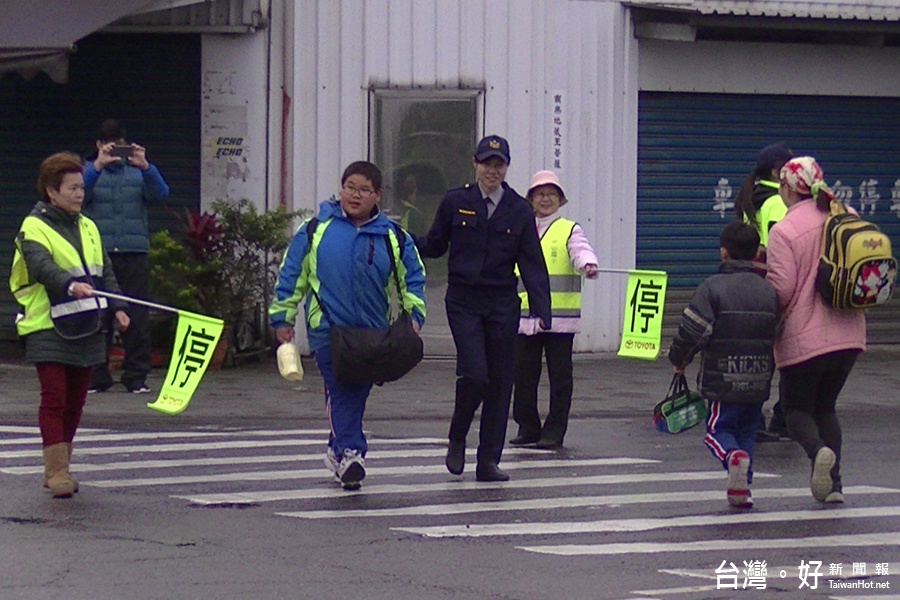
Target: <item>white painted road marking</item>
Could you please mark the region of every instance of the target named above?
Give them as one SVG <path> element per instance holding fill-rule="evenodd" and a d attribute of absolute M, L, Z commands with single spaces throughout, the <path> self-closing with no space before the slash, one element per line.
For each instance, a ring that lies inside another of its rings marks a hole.
<path fill-rule="evenodd" d="M 146 469 L 190 467 L 225 465 L 306 462 L 322 463 L 324 454 L 307 454 L 211 457 L 195 459 L 173 459 L 121 461 L 98 464 L 78 462 L 79 450 L 76 446 L 72 471 L 75 475 L 89 472 Z M 375 460 L 402 458 L 424 458 L 443 457 L 446 453 L 445 449 L 420 448 L 415 449 L 374 451 L 367 454 L 367 458 Z M 0 467 L 0 473 L 19 475 L 43 473 L 43 465 Z M 631 464 L 658 464 L 659 460 L 629 458 L 608 458 L 602 459 L 604 465 Z M 503 455 L 540 456 L 548 456 L 548 452 L 527 448 L 513 448 L 505 451 Z M 476 456 L 476 449 L 469 449 L 467 455 Z M 323 468 L 315 472 L 320 476 L 325 472 Z"/>
<path fill-rule="evenodd" d="M 324 466 L 320 469 L 236 472 L 206 475 L 171 476 L 167 477 L 100 480 L 89 480 L 81 479 L 80 483 L 84 485 L 108 488 L 190 484 L 220 482 L 265 481 L 327 478 L 329 473 Z M 608 459 L 562 460 L 536 460 L 505 463 L 504 468 L 509 470 L 554 468 L 558 469 L 583 467 L 633 465 L 648 462 L 641 459 L 612 458 Z M 446 473 L 446 466 L 433 464 L 431 465 L 409 465 L 390 467 L 374 467 L 366 469 L 367 475 L 421 475 Z M 409 451 L 403 451 L 403 456 L 412 457 Z M 81 472 L 75 465 L 72 470 L 75 474 Z M 314 456 L 319 462 L 323 462 L 323 456 Z M 417 451 L 414 456 L 421 456 Z"/>
<path fill-rule="evenodd" d="M 315 435 L 321 437 L 328 435 L 328 430 L 305 429 L 291 430 L 251 430 L 207 431 L 147 432 L 113 433 L 108 433 L 104 430 L 79 429 L 75 442 L 76 449 L 80 445 L 98 442 L 190 438 L 259 437 L 274 437 L 304 435 Z M 0 445 L 39 445 L 43 442 L 40 437 L 21 437 L 1 440 Z"/>
<path fill-rule="evenodd" d="M 708 540 L 690 542 L 632 543 L 549 545 L 537 546 L 516 546 L 520 549 L 536 553 L 564 556 L 583 556 L 685 552 L 738 550 L 744 552 L 761 549 L 787 549 L 835 547 L 886 546 L 897 546 L 900 539 L 900 530 L 895 532 L 791 538 L 765 539 Z"/>
<path fill-rule="evenodd" d="M 694 481 L 723 479 L 728 475 L 723 471 L 717 470 L 709 472 L 683 472 L 605 475 L 574 477 L 559 477 L 536 479 L 524 479 L 501 482 L 454 481 L 442 483 L 387 484 L 367 486 L 356 493 L 363 493 L 367 495 L 384 494 L 410 494 L 426 492 L 502 489 L 559 488 L 592 485 L 612 485 L 624 483 L 657 483 L 663 481 Z M 281 490 L 254 492 L 242 492 L 230 494 L 202 494 L 173 496 L 199 504 L 234 504 L 317 498 L 344 498 L 355 495 L 344 490 L 332 488 L 325 490 Z M 770 474 L 754 473 L 755 478 L 770 478 L 779 476 Z"/>
<path fill-rule="evenodd" d="M 288 512 L 278 513 L 284 516 L 313 519 L 360 517 L 364 518 L 377 517 L 465 514 L 481 512 L 520 510 L 538 510 L 592 506 L 614 506 L 635 504 L 710 501 L 723 502 L 724 496 L 723 491 L 687 491 L 685 492 L 674 492 L 596 496 L 573 496 L 525 500 L 442 504 L 438 505 L 422 505 L 389 509 L 349 510 L 341 509 Z M 759 489 L 753 490 L 754 498 L 784 498 L 807 497 L 811 494 L 808 487 L 801 488 Z M 865 486 L 845 487 L 846 494 L 897 494 L 894 489 Z"/>
<path fill-rule="evenodd" d="M 742 512 L 733 514 L 682 516 L 669 518 L 615 519 L 592 521 L 544 523 L 470 524 L 459 526 L 405 527 L 394 527 L 390 529 L 432 537 L 477 537 L 523 535 L 547 535 L 616 532 L 640 532 L 661 529 L 715 525 L 763 523 L 786 521 L 830 520 L 900 516 L 900 507 L 894 506 L 888 507 L 875 507 L 763 512 Z M 891 492 L 900 492 L 900 490 L 885 490 Z"/>
<path fill-rule="evenodd" d="M 81 446 L 76 438 L 75 446 L 77 455 L 106 455 L 128 453 L 151 453 L 184 452 L 203 450 L 223 450 L 257 448 L 281 446 L 312 446 L 323 445 L 323 441 L 319 439 L 253 440 L 236 440 L 227 442 L 194 443 L 150 445 L 116 446 L 94 448 Z M 406 445 L 423 444 L 447 444 L 444 440 L 437 438 L 412 438 L 408 439 L 378 439 L 377 444 L 402 444 Z M 42 449 L 32 450 L 10 451 L 0 452 L 0 459 L 21 458 L 42 458 Z"/>

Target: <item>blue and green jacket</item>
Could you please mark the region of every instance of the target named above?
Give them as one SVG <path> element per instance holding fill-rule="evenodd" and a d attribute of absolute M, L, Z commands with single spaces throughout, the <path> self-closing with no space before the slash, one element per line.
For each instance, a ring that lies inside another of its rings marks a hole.
<path fill-rule="evenodd" d="M 358 227 L 344 215 L 338 200 L 333 197 L 321 203 L 312 241 L 308 239 L 308 220 L 302 223 L 295 234 L 283 258 L 275 288 L 275 298 L 269 309 L 270 324 L 275 328 L 294 326 L 301 301 L 305 298 L 304 306 L 310 351 L 329 345 L 330 325 L 371 328 L 384 328 L 389 325 L 391 288 L 395 286 L 385 236 L 398 257 L 397 267 L 401 288 L 399 297 L 412 318 L 421 326 L 425 318 L 425 271 L 412 237 L 406 233 L 399 237 L 396 228 L 377 207 L 371 219 Z M 328 319 L 323 314 L 315 296 L 325 305 Z"/>

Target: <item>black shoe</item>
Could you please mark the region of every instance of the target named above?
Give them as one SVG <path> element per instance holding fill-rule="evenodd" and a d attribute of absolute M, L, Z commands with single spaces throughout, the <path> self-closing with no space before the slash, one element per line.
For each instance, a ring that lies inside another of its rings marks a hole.
<path fill-rule="evenodd" d="M 538 442 L 540 437 L 538 434 L 528 435 L 519 433 L 520 434 L 510 440 L 509 443 L 514 446 L 518 446 L 532 444 Z"/>
<path fill-rule="evenodd" d="M 501 470 L 500 470 L 498 466 L 492 463 L 483 463 L 476 466 L 476 480 L 480 482 L 500 482 L 507 481 L 510 479 L 508 474 Z"/>
<path fill-rule="evenodd" d="M 535 447 L 539 449 L 543 449 L 554 450 L 562 448 L 562 443 L 563 442 L 547 438 L 540 438 L 537 442 Z"/>
<path fill-rule="evenodd" d="M 771 432 L 765 429 L 757 429 L 755 436 L 755 441 L 759 443 L 766 442 L 775 442 L 779 441 L 780 437 L 777 433 Z"/>
<path fill-rule="evenodd" d="M 92 385 L 88 388 L 87 393 L 89 394 L 102 393 L 107 391 L 112 385 Z"/>
<path fill-rule="evenodd" d="M 791 439 L 788 431 L 786 425 L 778 423 L 777 424 L 773 418 L 773 422 L 769 426 L 767 430 L 767 434 L 774 436 L 778 439 L 784 440 L 785 439 Z"/>
<path fill-rule="evenodd" d="M 465 462 L 465 442 L 455 442 L 451 441 L 449 444 L 446 459 L 446 466 L 449 472 L 455 475 L 459 475 L 463 473 Z"/>

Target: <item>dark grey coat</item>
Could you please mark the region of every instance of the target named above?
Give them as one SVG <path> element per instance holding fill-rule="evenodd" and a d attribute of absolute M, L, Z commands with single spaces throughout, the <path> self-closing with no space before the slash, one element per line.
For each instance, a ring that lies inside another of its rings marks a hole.
<path fill-rule="evenodd" d="M 778 305 L 774 288 L 763 278 L 755 273 L 751 261 L 728 261 L 722 262 L 718 273 L 706 279 L 698 288 L 685 312 L 669 353 L 670 362 L 677 367 L 684 367 L 690 363 L 695 354 L 701 353 L 701 366 L 698 376 L 701 395 L 706 399 L 737 403 L 762 403 L 769 397 L 770 385 L 774 370 L 773 347 L 778 321 Z"/>
<path fill-rule="evenodd" d="M 105 363 L 107 356 L 104 335 L 102 331 L 78 340 L 68 340 L 59 336 L 54 329 L 34 332 L 23 337 L 26 363 L 50 362 L 85 367 Z M 23 241 L 20 234 L 22 252 L 31 280 L 41 283 L 50 292 L 64 296 L 72 278 L 56 265 L 51 255 L 44 246 L 36 242 Z M 31 211 L 30 216 L 37 217 L 50 226 L 83 254 L 78 222 L 82 215 L 68 213 L 44 201 L 39 201 Z M 109 258 L 104 249 L 103 279 L 105 290 L 115 293 L 120 293 Z M 126 309 L 123 302 L 110 300 L 111 310 Z"/>

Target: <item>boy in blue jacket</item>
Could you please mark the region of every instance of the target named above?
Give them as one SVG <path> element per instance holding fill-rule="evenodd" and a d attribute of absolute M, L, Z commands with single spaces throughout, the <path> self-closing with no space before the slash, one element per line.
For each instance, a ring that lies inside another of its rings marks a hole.
<path fill-rule="evenodd" d="M 669 353 L 669 359 L 676 373 L 681 373 L 697 353 L 701 353 L 701 368 L 698 376 L 700 395 L 709 402 L 705 443 L 728 472 L 727 498 L 730 505 L 741 508 L 751 508 L 752 456 L 756 432 L 762 419 L 762 406 L 769 396 L 774 367 L 773 347 L 778 321 L 778 303 L 773 287 L 755 272 L 751 261 L 757 254 L 760 239 L 753 226 L 736 221 L 725 226 L 720 236 L 720 254 L 722 261 L 718 273 L 711 276 L 700 285 L 686 309 Z"/>
<path fill-rule="evenodd" d="M 411 316 L 416 334 L 425 320 L 424 267 L 411 236 L 399 233 L 377 206 L 381 199 L 382 175 L 378 167 L 366 160 L 349 164 L 342 175 L 340 197 L 321 202 L 315 230 L 309 240 L 307 221 L 300 225 L 284 255 L 275 289 L 275 298 L 269 310 L 270 321 L 279 343 L 292 342 L 299 303 L 304 299 L 308 341 L 325 384 L 326 411 L 331 429 L 324 462 L 344 489 L 358 489 L 365 474 L 366 440 L 361 421 L 372 385 L 346 385 L 338 381 L 334 373 L 330 344 L 330 326 L 387 328 L 390 309 L 390 293 L 394 278 L 385 237 L 401 258 L 396 264 L 401 286 L 398 296 Z"/>

